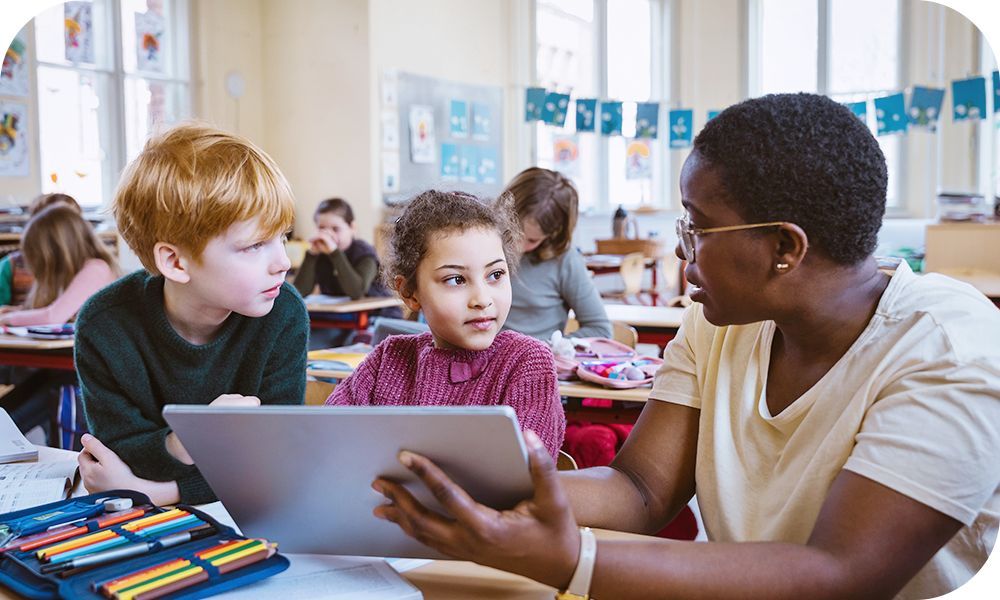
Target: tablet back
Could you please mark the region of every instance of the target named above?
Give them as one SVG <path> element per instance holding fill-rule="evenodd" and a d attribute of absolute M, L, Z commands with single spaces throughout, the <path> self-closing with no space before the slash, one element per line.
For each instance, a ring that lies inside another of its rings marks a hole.
<path fill-rule="evenodd" d="M 245 536 L 276 540 L 282 552 L 440 558 L 439 554 L 405 535 L 395 524 L 375 518 L 371 510 L 387 501 L 369 486 L 378 475 L 404 482 L 419 500 L 439 511 L 444 512 L 414 476 L 398 462 L 397 453 L 405 448 L 429 457 L 477 500 L 498 509 L 506 509 L 531 496 L 532 490 L 525 449 L 514 412 L 510 407 L 303 407 L 267 406 L 255 408 L 168 404 L 162 413 Z"/>

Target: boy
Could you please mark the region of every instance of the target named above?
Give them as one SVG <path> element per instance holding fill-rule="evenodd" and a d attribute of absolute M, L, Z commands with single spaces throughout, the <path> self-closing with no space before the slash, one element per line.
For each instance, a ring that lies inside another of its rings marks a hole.
<path fill-rule="evenodd" d="M 84 484 L 91 493 L 120 487 L 144 492 L 157 504 L 212 502 L 216 497 L 160 414 L 165 404 L 302 404 L 304 396 L 308 317 L 299 294 L 283 280 L 290 265 L 282 243 L 295 213 L 289 185 L 271 158 L 242 138 L 202 125 L 183 125 L 149 141 L 141 154 L 125 171 L 112 204 L 119 232 L 147 269 L 128 275 L 94 295 L 79 313 L 75 357 L 89 429 L 79 461 Z"/>

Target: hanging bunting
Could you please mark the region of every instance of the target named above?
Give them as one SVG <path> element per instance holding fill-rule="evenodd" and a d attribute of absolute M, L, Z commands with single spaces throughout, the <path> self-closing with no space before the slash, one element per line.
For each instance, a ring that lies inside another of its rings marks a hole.
<path fill-rule="evenodd" d="M 622 132 L 622 102 L 617 101 L 601 102 L 601 133 L 606 136 L 619 136 Z"/>
<path fill-rule="evenodd" d="M 693 134 L 692 128 L 693 110 L 689 109 L 669 110 L 669 144 L 670 148 L 686 148 L 691 145 Z"/>
<path fill-rule="evenodd" d="M 936 130 L 945 91 L 944 89 L 915 86 L 911 95 L 908 114 L 910 124 L 916 127 L 924 128 L 932 132 Z"/>
<path fill-rule="evenodd" d="M 543 106 L 546 94 L 545 88 L 530 87 L 526 89 L 525 110 L 525 121 L 530 122 L 540 120 Z"/>
<path fill-rule="evenodd" d="M 845 106 L 853 113 L 863 122 L 866 122 L 867 116 L 867 101 L 861 101 L 855 102 L 845 103 Z"/>
<path fill-rule="evenodd" d="M 642 138 L 657 139 L 658 135 L 658 125 L 659 103 L 653 102 L 648 103 L 637 103 L 636 126 L 636 138 Z"/>
<path fill-rule="evenodd" d="M 550 125 L 560 127 L 564 126 L 565 122 L 570 98 L 569 94 L 565 94 L 553 92 L 549 92 L 545 97 L 541 114 L 541 119 Z"/>
<path fill-rule="evenodd" d="M 908 127 L 908 120 L 906 116 L 904 96 L 902 92 L 888 96 L 874 99 L 874 103 L 877 117 L 877 135 L 882 135 L 899 132 L 906 132 Z"/>
<path fill-rule="evenodd" d="M 952 81 L 953 111 L 953 121 L 976 120 L 984 119 L 986 115 L 986 100 L 985 77 L 975 77 L 969 79 Z"/>
<path fill-rule="evenodd" d="M 711 120 L 720 114 L 721 110 L 709 110 L 707 113 L 707 117 L 706 122 Z"/>
<path fill-rule="evenodd" d="M 576 99 L 576 132 L 594 132 L 596 124 L 597 99 Z"/>
<path fill-rule="evenodd" d="M 992 71 L 993 97 L 993 112 L 996 113 L 1000 112 L 1000 71 Z"/>

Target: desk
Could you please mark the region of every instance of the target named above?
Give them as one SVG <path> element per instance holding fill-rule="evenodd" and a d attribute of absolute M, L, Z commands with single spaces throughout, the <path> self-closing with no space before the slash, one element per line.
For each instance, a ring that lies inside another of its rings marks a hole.
<path fill-rule="evenodd" d="M 638 334 L 638 342 L 655 344 L 663 348 L 676 334 L 680 326 L 685 308 L 615 304 L 604 304 L 606 312 L 610 321 L 618 321 L 634 327 Z M 569 318 L 575 318 L 574 311 L 570 311 Z"/>
<path fill-rule="evenodd" d="M 378 309 L 404 306 L 402 300 L 396 297 L 364 297 L 356 300 L 352 300 L 340 303 L 327 304 L 307 303 L 306 307 L 310 315 L 317 314 L 355 315 L 353 319 L 347 320 L 327 321 L 312 319 L 310 324 L 311 328 L 327 328 L 361 330 L 368 327 L 368 313 Z"/>
<path fill-rule="evenodd" d="M 34 339 L 4 334 L 0 334 L 0 364 L 4 365 L 56 369 L 74 371 L 73 353 L 73 339 L 51 340 Z"/>

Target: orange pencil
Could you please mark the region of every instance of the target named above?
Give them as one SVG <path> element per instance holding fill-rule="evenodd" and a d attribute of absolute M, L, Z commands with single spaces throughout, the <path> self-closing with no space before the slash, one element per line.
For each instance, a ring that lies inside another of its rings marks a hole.
<path fill-rule="evenodd" d="M 129 531 L 133 531 L 155 524 L 190 514 L 180 509 L 172 509 L 161 513 L 126 523 L 123 528 Z"/>
<path fill-rule="evenodd" d="M 38 559 L 43 559 L 52 555 L 72 550 L 110 539 L 114 537 L 118 537 L 118 534 L 112 530 L 103 530 L 95 533 L 43 548 L 35 553 Z"/>
<path fill-rule="evenodd" d="M 115 589 L 126 587 L 132 583 L 147 579 L 157 575 L 176 570 L 183 566 L 187 566 L 191 564 L 189 560 L 178 558 L 165 563 L 162 563 L 137 572 L 133 572 L 111 580 L 100 583 L 95 583 L 92 587 L 97 591 L 102 590 L 109 591 Z"/>

